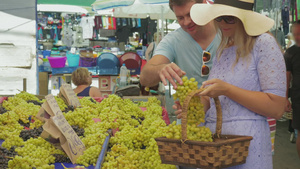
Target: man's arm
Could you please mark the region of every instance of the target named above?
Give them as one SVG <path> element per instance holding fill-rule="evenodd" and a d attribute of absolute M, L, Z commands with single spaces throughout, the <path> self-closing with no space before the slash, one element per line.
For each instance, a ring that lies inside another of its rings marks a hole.
<path fill-rule="evenodd" d="M 140 80 L 141 85 L 145 86 L 150 87 L 157 85 L 161 80 L 165 86 L 166 84 L 167 86 L 167 81 L 165 80 L 169 80 L 172 85 L 176 88 L 177 88 L 177 86 L 174 80 L 174 79 L 182 85 L 181 76 L 185 75 L 185 72 L 180 69 L 175 63 L 170 63 L 169 59 L 166 57 L 162 55 L 155 55 L 151 60 L 147 62 L 147 63 L 143 68 L 141 73 Z"/>

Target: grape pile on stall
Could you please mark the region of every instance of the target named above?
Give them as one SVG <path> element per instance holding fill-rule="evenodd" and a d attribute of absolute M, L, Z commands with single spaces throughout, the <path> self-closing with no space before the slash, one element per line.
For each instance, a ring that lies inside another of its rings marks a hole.
<path fill-rule="evenodd" d="M 167 126 L 162 117 L 162 109 L 160 105 L 160 101 L 153 97 L 146 102 L 142 102 L 135 104 L 128 99 L 122 99 L 115 95 L 111 95 L 99 103 L 88 97 L 80 98 L 81 107 L 76 108 L 68 107 L 61 98 L 55 97 L 66 119 L 85 145 L 86 149 L 83 154 L 77 159 L 76 164 L 86 166 L 95 165 L 105 139 L 108 134 L 106 130 L 111 129 L 118 130 L 111 138 L 109 144 L 109 149 L 101 168 L 108 169 L 161 169 L 175 169 L 177 166 L 162 164 L 161 162 L 155 138 L 160 137 L 166 137 L 175 138 L 180 137 L 180 127 L 174 124 Z M 56 148 L 41 137 L 42 127 L 43 123 L 35 117 L 40 109 L 41 105 L 44 101 L 31 94 L 25 92 L 21 92 L 13 97 L 10 97 L 2 103 L 0 117 L 0 139 L 4 140 L 1 150 L 4 149 L 10 152 L 10 155 L 4 154 L 0 159 L 1 168 L 10 168 L 14 169 L 18 168 L 27 169 L 37 168 L 46 169 L 54 169 L 54 163 L 71 162 L 64 151 Z M 211 141 L 208 137 L 208 129 L 198 127 L 195 125 L 190 125 L 188 134 L 190 139 L 206 141 Z M 141 111 L 140 107 L 146 107 L 145 111 Z"/>

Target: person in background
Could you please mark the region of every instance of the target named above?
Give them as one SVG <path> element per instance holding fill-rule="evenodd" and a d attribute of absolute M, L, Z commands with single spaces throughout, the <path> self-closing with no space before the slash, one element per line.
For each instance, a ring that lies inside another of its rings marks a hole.
<path fill-rule="evenodd" d="M 138 32 L 136 35 L 135 33 L 135 37 L 134 41 L 140 43 L 140 38 Z"/>
<path fill-rule="evenodd" d="M 288 96 L 287 94 L 286 99 L 286 111 L 291 111 L 292 109 L 293 118 L 292 122 L 292 126 L 296 131 L 298 134 L 296 141 L 297 149 L 299 157 L 300 159 L 300 136 L 299 132 L 300 128 L 300 20 L 299 20 L 292 24 L 292 33 L 295 40 L 295 45 L 289 48 L 284 55 L 286 63 L 287 75 L 287 88 L 288 90 L 292 81 L 292 85 L 290 91 L 291 102 L 289 101 Z"/>
<path fill-rule="evenodd" d="M 95 87 L 90 86 L 92 83 L 92 75 L 88 70 L 87 68 L 81 68 L 83 67 L 76 69 L 72 74 L 72 75 L 71 79 L 74 85 L 76 85 L 76 87 L 74 90 L 74 91 L 77 95 L 78 96 L 83 96 L 97 97 L 101 97 L 101 93 L 99 89 Z"/>
<path fill-rule="evenodd" d="M 286 48 L 287 49 L 293 46 L 294 44 L 295 46 L 295 42 L 292 34 L 290 33 L 289 32 L 287 36 L 288 42 Z"/>
<path fill-rule="evenodd" d="M 221 32 L 222 39 L 215 58 L 214 58 L 211 72 L 207 81 L 203 82 L 203 87 L 207 89 L 200 93 L 206 114 L 205 121 L 205 126 L 210 128 L 213 134 L 215 132 L 217 117 L 215 104 L 212 98 L 219 97 L 222 108 L 222 134 L 227 135 L 245 135 L 254 137 L 250 143 L 248 156 L 245 164 L 229 167 L 229 169 L 273 169 L 272 158 L 270 132 L 269 125 L 267 121 L 267 117 L 278 119 L 283 115 L 286 102 L 285 100 L 286 90 L 286 73 L 284 59 L 280 49 L 274 37 L 267 32 L 274 24 L 273 20 L 253 11 L 254 0 L 247 0 L 247 2 L 242 0 L 233 1 L 229 0 L 215 0 L 213 5 L 203 4 L 195 4 L 191 9 L 191 17 L 196 24 L 203 25 L 214 20 L 218 30 Z M 181 109 L 176 112 L 180 119 L 182 110 Z"/>
<path fill-rule="evenodd" d="M 272 31 L 271 32 L 276 39 L 279 44 L 280 45 L 282 50 L 286 49 L 286 45 L 284 32 L 280 29 L 282 28 L 277 28 L 279 29 L 276 29 Z"/>
<path fill-rule="evenodd" d="M 153 37 L 154 41 L 151 43 L 150 43 L 145 53 L 146 59 L 148 61 L 152 58 L 154 53 L 155 49 L 160 41 L 162 40 L 162 38 L 161 33 L 159 33 L 155 32 L 154 35 L 154 39 Z M 158 39 L 158 43 L 157 42 Z"/>
<path fill-rule="evenodd" d="M 151 87 L 156 85 L 161 81 L 166 86 L 168 80 L 176 90 L 177 86 L 175 80 L 182 85 L 181 77 L 186 74 L 188 78 L 194 77 L 198 83 L 200 88 L 202 82 L 207 79 L 212 63 L 211 59 L 208 61 L 204 61 L 204 54 L 208 52 L 214 57 L 220 42 L 220 37 L 216 35 L 216 31 L 213 22 L 206 24 L 208 25 L 202 26 L 197 25 L 191 20 L 190 13 L 190 7 L 196 3 L 206 3 L 206 0 L 170 0 L 169 4 L 175 15 L 181 28 L 178 29 L 166 35 L 157 46 L 154 52 L 154 55 L 146 64 L 141 72 L 140 79 L 140 83 L 144 86 Z"/>

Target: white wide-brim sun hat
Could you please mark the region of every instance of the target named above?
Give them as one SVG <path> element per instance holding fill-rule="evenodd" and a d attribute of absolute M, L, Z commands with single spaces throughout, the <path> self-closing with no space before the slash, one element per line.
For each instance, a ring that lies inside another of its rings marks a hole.
<path fill-rule="evenodd" d="M 257 36 L 262 34 L 268 31 L 272 28 L 274 24 L 274 20 L 263 15 L 253 11 L 254 0 L 215 0 L 213 4 L 194 4 L 191 9 L 190 12 L 191 19 L 198 25 L 205 25 L 216 18 L 222 16 L 234 16 L 240 19 L 244 26 L 246 33 L 251 36 Z"/>

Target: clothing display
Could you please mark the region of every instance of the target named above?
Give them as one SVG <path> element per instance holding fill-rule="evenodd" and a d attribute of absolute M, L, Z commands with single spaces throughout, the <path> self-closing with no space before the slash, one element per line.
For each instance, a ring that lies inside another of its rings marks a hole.
<path fill-rule="evenodd" d="M 93 28 L 95 25 L 94 18 L 92 17 L 83 17 L 82 16 L 81 21 L 79 25 L 82 27 L 83 39 L 92 39 L 93 35 Z"/>
<path fill-rule="evenodd" d="M 64 23 L 62 34 L 62 40 L 63 44 L 64 44 L 69 47 L 71 47 L 73 43 L 73 33 L 71 24 L 68 24 Z"/>
<path fill-rule="evenodd" d="M 282 9 L 282 14 L 281 12 L 282 16 L 282 23 L 284 34 L 285 35 L 287 35 L 289 32 L 289 11 L 287 7 L 283 8 L 285 9 Z"/>

